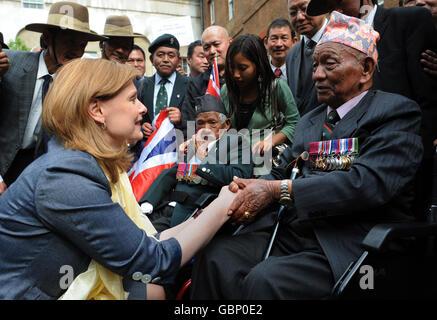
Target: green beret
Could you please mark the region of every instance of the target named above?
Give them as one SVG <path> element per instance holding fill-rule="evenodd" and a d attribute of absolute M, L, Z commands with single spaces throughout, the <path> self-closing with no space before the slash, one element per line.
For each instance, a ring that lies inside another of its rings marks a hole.
<path fill-rule="evenodd" d="M 214 96 L 209 94 L 206 94 L 206 95 L 195 98 L 195 105 L 196 117 L 199 113 L 215 111 L 216 112 L 221 113 L 227 116 L 227 112 L 225 106 L 221 100 Z"/>
<path fill-rule="evenodd" d="M 176 37 L 170 34 L 163 34 L 154 40 L 150 45 L 148 50 L 152 55 L 156 50 L 157 48 L 163 46 L 177 49 L 179 52 L 180 47 L 179 43 Z"/>

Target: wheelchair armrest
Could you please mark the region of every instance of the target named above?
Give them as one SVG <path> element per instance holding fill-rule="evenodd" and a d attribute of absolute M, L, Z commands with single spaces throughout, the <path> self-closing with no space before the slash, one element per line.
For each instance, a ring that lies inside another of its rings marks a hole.
<path fill-rule="evenodd" d="M 373 251 L 382 251 L 390 240 L 395 239 L 406 237 L 421 237 L 433 235 L 437 235 L 437 223 L 423 222 L 414 221 L 416 222 L 408 222 L 384 224 L 379 224 L 373 227 L 366 236 L 363 240 L 362 245 L 366 250 Z"/>

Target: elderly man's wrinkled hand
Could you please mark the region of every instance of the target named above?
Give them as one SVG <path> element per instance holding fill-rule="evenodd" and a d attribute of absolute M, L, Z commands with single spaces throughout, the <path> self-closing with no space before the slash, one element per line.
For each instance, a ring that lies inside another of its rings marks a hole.
<path fill-rule="evenodd" d="M 207 129 L 203 128 L 205 129 L 200 129 L 192 138 L 195 143 L 195 148 L 196 156 L 202 161 L 207 154 L 207 150 L 208 144 L 215 140 L 216 139 L 214 134 L 211 130 Z"/>
<path fill-rule="evenodd" d="M 236 193 L 240 190 L 245 189 L 247 186 L 248 185 L 259 180 L 255 179 L 243 179 L 238 177 L 234 177 L 232 182 L 229 185 L 229 190 L 235 193 Z"/>
<path fill-rule="evenodd" d="M 269 205 L 273 201 L 275 193 L 274 192 L 273 182 L 260 179 L 236 179 L 239 181 L 234 181 L 241 191 L 234 200 L 229 208 L 228 215 L 230 215 L 233 222 L 238 223 L 247 224 L 251 222 L 259 212 Z"/>

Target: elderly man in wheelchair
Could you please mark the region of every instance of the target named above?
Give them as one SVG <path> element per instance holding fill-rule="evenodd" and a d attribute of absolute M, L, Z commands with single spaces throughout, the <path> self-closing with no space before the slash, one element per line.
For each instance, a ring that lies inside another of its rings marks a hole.
<path fill-rule="evenodd" d="M 372 90 L 372 78 L 378 59 L 376 44 L 380 36 L 372 27 L 361 20 L 333 12 L 325 32 L 315 50 L 313 78 L 321 105 L 301 119 L 296 128 L 294 144 L 283 153 L 280 166 L 272 169 L 271 173 L 258 179 L 236 179 L 228 186 L 231 190 L 239 193 L 228 209 L 233 222 L 245 225 L 236 235 L 220 234 L 196 257 L 192 274 L 191 299 L 324 299 L 332 296 L 332 289 L 353 261 L 359 260 L 365 251 L 361 243 L 373 227 L 383 223 L 411 223 L 412 217 L 413 182 L 423 154 L 423 147 L 420 135 L 421 112 L 417 103 L 403 96 Z M 402 242 L 395 242 L 391 246 L 401 250 Z"/>

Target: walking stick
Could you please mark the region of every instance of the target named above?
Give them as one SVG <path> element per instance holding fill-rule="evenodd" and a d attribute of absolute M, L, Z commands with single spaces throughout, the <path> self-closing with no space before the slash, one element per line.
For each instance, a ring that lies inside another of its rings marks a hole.
<path fill-rule="evenodd" d="M 277 233 L 279 227 L 280 221 L 283 215 L 283 213 L 287 207 L 286 205 L 281 205 L 277 215 L 276 224 L 274 230 L 272 234 L 265 254 L 264 259 L 265 260 L 270 256 L 271 250 L 273 246 Z M 304 162 L 308 160 L 309 156 L 308 152 L 304 151 L 295 161 L 295 164 L 290 179 L 293 181 L 300 172 L 300 170 L 298 167 L 298 163 L 301 158 Z"/>

